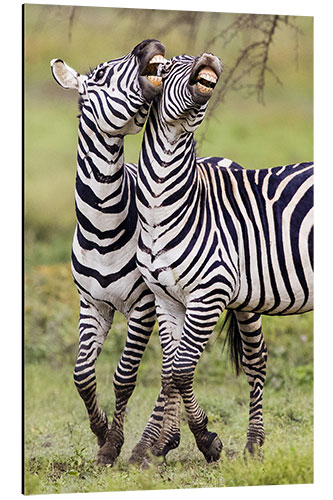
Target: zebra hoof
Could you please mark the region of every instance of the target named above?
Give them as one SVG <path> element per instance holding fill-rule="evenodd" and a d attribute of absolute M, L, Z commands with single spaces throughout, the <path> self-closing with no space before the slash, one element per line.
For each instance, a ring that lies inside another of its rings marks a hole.
<path fill-rule="evenodd" d="M 172 437 L 164 447 L 162 453 L 163 456 L 165 457 L 170 450 L 175 449 L 179 446 L 180 442 L 180 435 L 181 434 L 177 433 L 172 436 Z"/>
<path fill-rule="evenodd" d="M 261 450 L 261 448 L 262 444 L 260 442 L 260 444 L 248 441 L 244 449 L 243 456 L 244 454 L 245 461 L 248 455 L 252 458 L 256 458 L 259 460 L 263 460 L 263 454 Z"/>
<path fill-rule="evenodd" d="M 170 450 L 175 449 L 179 446 L 180 440 L 180 433 L 175 433 L 169 440 L 162 448 L 158 445 L 158 442 L 152 449 L 152 451 L 153 455 L 158 456 L 156 457 L 161 456 L 165 457 Z"/>
<path fill-rule="evenodd" d="M 107 438 L 107 434 L 109 430 L 108 423 L 108 421 L 105 426 L 101 428 L 91 424 L 90 427 L 92 431 L 96 436 L 97 438 L 98 446 L 101 447 L 106 443 Z"/>
<path fill-rule="evenodd" d="M 260 448 L 264 445 L 265 435 L 264 430 L 262 426 L 252 426 L 248 428 L 247 438 L 247 442 L 244 451 L 244 457 L 246 458 L 247 455 L 250 455 L 251 457 L 261 459 L 262 455 Z"/>
<path fill-rule="evenodd" d="M 120 447 L 115 446 L 111 442 L 107 440 L 103 446 L 99 449 L 97 456 L 97 463 L 98 465 L 113 466 L 116 460 L 120 453 Z"/>
<path fill-rule="evenodd" d="M 149 453 L 147 447 L 143 445 L 137 444 L 132 451 L 131 455 L 129 459 L 129 464 L 132 465 L 141 465 L 141 467 L 145 469 L 149 467 L 150 461 Z"/>
<path fill-rule="evenodd" d="M 223 446 L 222 442 L 217 434 L 215 433 L 208 432 L 208 437 L 207 435 L 205 444 L 201 443 L 199 447 L 200 451 L 202 452 L 206 459 L 207 463 L 212 463 L 218 461 L 220 457 Z"/>

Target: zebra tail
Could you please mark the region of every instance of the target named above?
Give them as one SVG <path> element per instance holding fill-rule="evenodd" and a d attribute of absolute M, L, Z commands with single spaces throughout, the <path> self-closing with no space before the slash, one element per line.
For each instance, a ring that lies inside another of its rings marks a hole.
<path fill-rule="evenodd" d="M 243 351 L 241 337 L 239 328 L 235 313 L 231 310 L 228 310 L 226 316 L 222 325 L 220 333 L 227 327 L 226 335 L 223 344 L 222 353 L 227 345 L 230 358 L 231 362 L 234 366 L 237 377 L 243 369 L 242 365 L 242 361 Z"/>

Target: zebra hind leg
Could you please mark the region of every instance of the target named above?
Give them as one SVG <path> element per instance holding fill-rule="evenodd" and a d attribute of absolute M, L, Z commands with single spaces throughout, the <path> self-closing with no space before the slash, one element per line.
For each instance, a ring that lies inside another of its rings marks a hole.
<path fill-rule="evenodd" d="M 239 312 L 235 312 L 242 346 L 242 365 L 250 387 L 249 424 L 247 434 L 247 442 L 245 448 L 244 453 L 248 452 L 253 456 L 258 454 L 260 447 L 264 444 L 265 435 L 262 412 L 263 387 L 264 385 L 266 374 L 267 348 L 262 335 L 261 316 L 255 313 Z"/>
<path fill-rule="evenodd" d="M 95 307 L 87 303 L 82 298 L 80 307 L 79 328 L 79 346 L 77 359 L 73 374 L 74 382 L 80 396 L 84 401 L 89 417 L 91 430 L 96 435 L 99 447 L 104 445 L 109 426 L 107 417 L 103 410 L 99 407 L 96 392 L 96 384 L 95 363 L 101 351 L 105 340 L 112 323 L 113 310 L 108 321 L 101 316 Z"/>
<path fill-rule="evenodd" d="M 124 419 L 127 403 L 135 388 L 138 369 L 145 349 L 153 329 L 155 318 L 154 303 L 149 296 L 149 301 L 137 307 L 131 315 L 128 321 L 128 335 L 124 349 L 116 371 L 114 375 L 113 381 L 115 396 L 115 408 L 112 423 L 107 432 L 105 444 L 100 448 L 98 454 L 98 464 L 113 465 L 120 453 L 124 440 L 123 428 L 124 426 Z"/>

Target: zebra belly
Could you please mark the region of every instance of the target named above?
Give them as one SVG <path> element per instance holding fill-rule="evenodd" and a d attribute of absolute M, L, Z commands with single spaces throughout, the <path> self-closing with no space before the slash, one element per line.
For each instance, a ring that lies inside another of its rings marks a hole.
<path fill-rule="evenodd" d="M 294 283 L 293 287 L 286 287 L 284 283 L 276 284 L 272 287 L 272 281 L 268 280 L 260 284 L 258 279 L 249 286 L 248 282 L 244 279 L 244 275 L 240 277 L 240 288 L 236 298 L 234 298 L 228 306 L 228 308 L 244 311 L 272 315 L 284 315 L 302 313 L 309 311 L 313 309 L 313 274 L 309 272 L 306 282 L 303 287 Z"/>
<path fill-rule="evenodd" d="M 311 210 L 304 216 L 301 210 L 298 215 L 299 219 L 295 221 L 292 217 L 293 212 L 289 206 L 273 218 L 272 205 L 266 200 L 266 214 L 270 223 L 269 227 L 264 230 L 258 230 L 257 237 L 253 229 L 254 224 L 248 224 L 247 243 L 240 244 L 238 269 L 239 279 L 239 289 L 231 302 L 230 307 L 250 312 L 255 312 L 272 315 L 277 314 L 293 314 L 305 312 L 313 309 L 313 246 L 312 242 L 313 230 L 313 214 Z"/>

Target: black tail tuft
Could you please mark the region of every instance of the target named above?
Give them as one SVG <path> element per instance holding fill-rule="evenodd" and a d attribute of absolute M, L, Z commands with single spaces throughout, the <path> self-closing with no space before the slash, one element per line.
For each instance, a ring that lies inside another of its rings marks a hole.
<path fill-rule="evenodd" d="M 221 332 L 227 325 L 227 330 L 226 335 L 223 346 L 223 351 L 227 343 L 230 359 L 235 368 L 237 376 L 242 370 L 242 361 L 243 351 L 241 337 L 235 313 L 231 310 L 228 310 L 224 321 L 222 325 Z"/>

